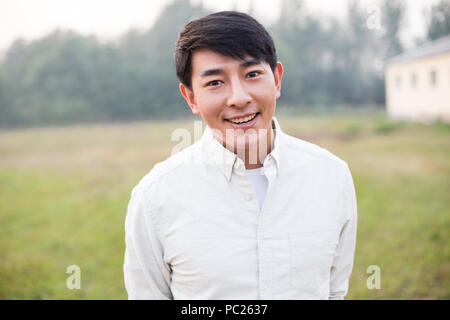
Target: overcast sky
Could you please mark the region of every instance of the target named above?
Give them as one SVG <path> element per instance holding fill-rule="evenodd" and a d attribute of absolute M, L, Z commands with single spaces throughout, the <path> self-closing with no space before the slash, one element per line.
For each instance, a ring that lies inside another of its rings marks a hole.
<path fill-rule="evenodd" d="M 0 52 L 5 50 L 16 38 L 21 37 L 29 40 L 41 37 L 56 28 L 71 29 L 84 34 L 93 34 L 105 40 L 113 39 L 131 28 L 145 29 L 150 26 L 166 3 L 172 0 L 0 0 Z M 251 1 L 255 2 L 255 16 L 263 22 L 267 24 L 276 19 L 279 12 L 279 5 L 281 1 L 274 0 L 192 0 L 193 3 L 203 2 L 207 8 L 215 10 L 223 10 L 232 9 L 234 5 L 239 10 L 246 10 Z M 408 4 L 408 12 L 404 37 L 407 41 L 424 34 L 422 12 L 423 8 L 428 8 L 439 0 L 406 0 Z M 308 10 L 313 13 L 331 15 L 344 18 L 346 10 L 347 0 L 304 0 Z M 376 4 L 379 0 L 360 0 L 366 8 L 372 4 Z"/>

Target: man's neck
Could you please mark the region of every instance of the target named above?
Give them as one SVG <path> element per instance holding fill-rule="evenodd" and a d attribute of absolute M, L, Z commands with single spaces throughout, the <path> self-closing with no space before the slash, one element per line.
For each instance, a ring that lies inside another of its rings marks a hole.
<path fill-rule="evenodd" d="M 253 169 L 262 167 L 265 159 L 268 154 L 272 151 L 276 134 L 273 123 L 272 121 L 270 129 L 267 134 L 262 135 L 258 137 L 257 142 L 249 146 L 244 149 L 237 149 L 235 144 L 233 148 L 233 146 L 227 145 L 224 140 L 221 145 L 237 155 L 241 159 L 244 161 L 245 167 L 247 169 Z"/>
<path fill-rule="evenodd" d="M 259 141 L 254 145 L 246 149 L 244 155 L 245 157 L 244 161 L 246 169 L 254 169 L 262 167 L 265 159 L 268 154 L 272 151 L 274 143 L 275 135 L 275 130 L 271 127 L 269 131 L 268 129 L 268 133 L 265 137 L 264 141 Z M 261 145 L 265 150 L 259 150 Z M 238 155 L 239 157 L 239 152 Z M 255 161 L 256 158 L 256 163 Z"/>

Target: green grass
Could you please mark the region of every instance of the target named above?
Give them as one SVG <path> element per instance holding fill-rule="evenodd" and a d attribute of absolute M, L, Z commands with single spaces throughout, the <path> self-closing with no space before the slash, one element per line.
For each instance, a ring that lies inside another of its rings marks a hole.
<path fill-rule="evenodd" d="M 180 120 L 175 122 L 148 122 L 124 124 L 75 126 L 71 127 L 0 131 L 0 299 L 123 299 L 127 298 L 123 282 L 124 220 L 131 189 L 155 163 L 168 157 L 172 149 L 179 142 L 170 140 L 172 130 L 183 127 L 193 133 L 193 122 Z M 354 266 L 347 299 L 450 299 L 450 250 L 449 244 L 450 216 L 450 134 L 449 125 L 440 123 L 425 125 L 389 122 L 381 112 L 372 113 L 362 112 L 306 114 L 280 110 L 277 118 L 285 132 L 320 145 L 348 162 L 353 174 L 358 202 L 358 235 Z M 66 267 L 74 264 L 81 267 L 81 290 L 66 289 Z M 366 285 L 367 269 L 371 265 L 378 265 L 381 270 L 381 290 L 369 290 Z"/>

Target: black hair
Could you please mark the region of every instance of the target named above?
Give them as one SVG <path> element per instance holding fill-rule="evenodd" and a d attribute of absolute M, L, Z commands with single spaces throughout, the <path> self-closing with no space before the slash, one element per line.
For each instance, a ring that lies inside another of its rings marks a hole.
<path fill-rule="evenodd" d="M 269 64 L 273 72 L 276 67 L 277 61 L 275 45 L 271 37 L 264 27 L 256 20 L 249 15 L 241 12 L 231 11 L 223 11 L 208 15 L 188 23 L 180 33 L 177 43 L 174 57 L 177 77 L 186 86 L 192 90 L 192 85 L 191 81 L 192 73 L 192 55 L 195 49 L 206 48 L 228 57 L 240 60 L 243 60 L 247 54 L 256 59 L 260 59 Z"/>

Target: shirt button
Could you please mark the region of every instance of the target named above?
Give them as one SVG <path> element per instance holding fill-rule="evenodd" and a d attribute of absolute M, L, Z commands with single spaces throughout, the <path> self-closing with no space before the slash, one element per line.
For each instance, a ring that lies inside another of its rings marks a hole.
<path fill-rule="evenodd" d="M 250 201 L 252 198 L 252 196 L 248 194 L 245 196 L 245 200 Z"/>

